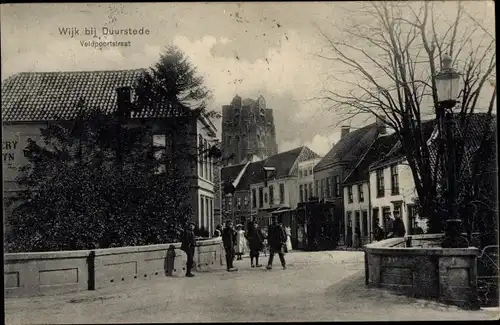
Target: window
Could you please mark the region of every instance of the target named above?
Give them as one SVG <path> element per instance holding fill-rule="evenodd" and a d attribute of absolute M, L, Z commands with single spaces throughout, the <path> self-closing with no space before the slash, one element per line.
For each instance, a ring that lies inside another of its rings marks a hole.
<path fill-rule="evenodd" d="M 252 201 L 252 207 L 255 208 L 257 207 L 257 202 L 256 189 L 252 189 L 252 199 L 251 197 Z"/>
<path fill-rule="evenodd" d="M 335 193 L 335 197 L 340 197 L 341 195 L 340 184 L 340 177 L 338 174 L 336 177 L 335 175 L 334 181 Z"/>
<path fill-rule="evenodd" d="M 301 185 L 299 187 L 299 198 L 300 202 L 304 202 L 304 187 L 305 186 Z"/>
<path fill-rule="evenodd" d="M 280 184 L 280 203 L 284 203 L 285 199 L 285 189 L 284 184 Z"/>
<path fill-rule="evenodd" d="M 164 155 L 166 152 L 166 142 L 165 135 L 153 135 L 153 144 L 154 156 L 157 160 L 164 159 Z M 161 163 L 156 172 L 158 174 L 165 173 L 166 169 L 166 167 L 165 163 Z"/>
<path fill-rule="evenodd" d="M 303 201 L 308 201 L 308 193 L 307 184 L 305 184 L 303 185 L 304 189 L 304 198 L 305 200 Z"/>
<path fill-rule="evenodd" d="M 199 142 L 198 146 L 199 152 L 199 176 L 203 178 L 204 176 L 204 169 L 203 149 L 203 138 L 200 134 L 199 137 Z"/>
<path fill-rule="evenodd" d="M 202 223 L 204 219 L 204 214 L 205 210 L 204 205 L 204 197 L 202 196 L 200 196 L 200 215 L 198 223 L 198 227 L 201 227 Z"/>
<path fill-rule="evenodd" d="M 319 182 L 317 179 L 315 182 L 315 197 L 319 198 Z"/>
<path fill-rule="evenodd" d="M 379 212 L 379 208 L 373 208 L 372 214 L 373 226 L 372 228 L 374 229 L 376 225 L 380 225 L 380 219 Z"/>
<path fill-rule="evenodd" d="M 391 211 L 390 207 L 383 207 L 382 211 L 383 219 L 383 228 L 385 233 L 388 233 L 390 230 L 391 232 Z"/>
<path fill-rule="evenodd" d="M 399 187 L 398 170 L 398 166 L 396 165 L 392 166 L 391 167 L 391 181 L 392 195 L 399 195 Z"/>
<path fill-rule="evenodd" d="M 310 166 L 308 175 L 312 175 L 313 173 L 313 167 L 311 167 Z"/>
<path fill-rule="evenodd" d="M 348 191 L 348 203 L 353 203 L 353 190 L 352 186 L 349 186 L 347 187 Z"/>
<path fill-rule="evenodd" d="M 347 222 L 348 226 L 351 226 L 352 228 L 352 213 L 353 212 L 349 211 L 347 213 Z M 349 233 L 348 235 L 350 235 Z"/>
<path fill-rule="evenodd" d="M 203 226 L 205 227 L 205 230 L 208 230 L 209 224 L 210 213 L 209 206 L 209 198 L 207 197 L 205 197 L 205 209 L 206 209 L 205 213 L 205 217 Z"/>
<path fill-rule="evenodd" d="M 209 179 L 208 166 L 208 159 L 207 155 L 208 151 L 208 145 L 207 140 L 204 140 L 203 144 L 204 166 L 204 177 L 205 179 Z"/>
<path fill-rule="evenodd" d="M 330 178 L 329 176 L 326 180 L 326 190 L 325 197 L 330 197 L 331 189 Z"/>
<path fill-rule="evenodd" d="M 237 202 L 236 206 L 238 210 L 241 209 L 241 197 L 237 197 Z"/>
<path fill-rule="evenodd" d="M 262 208 L 263 206 L 263 188 L 261 187 L 258 189 L 259 193 L 259 208 Z"/>
<path fill-rule="evenodd" d="M 394 214 L 398 213 L 401 217 L 402 215 L 402 203 L 398 203 L 400 202 L 396 203 L 393 203 L 393 208 L 394 206 L 393 212 Z"/>
<path fill-rule="evenodd" d="M 270 205 L 273 205 L 274 203 L 274 189 L 273 185 L 270 185 L 269 188 L 269 201 Z"/>
<path fill-rule="evenodd" d="M 355 211 L 355 217 L 354 226 L 354 230 L 356 230 L 356 228 L 360 228 L 360 213 L 359 211 Z"/>
<path fill-rule="evenodd" d="M 210 237 L 214 228 L 214 218 L 213 203 L 213 199 L 210 199 L 209 204 L 210 202 L 209 215 L 209 231 Z"/>
<path fill-rule="evenodd" d="M 249 203 L 248 198 L 249 197 L 245 195 L 244 198 L 244 206 L 247 207 Z"/>
<path fill-rule="evenodd" d="M 325 179 L 322 179 L 320 185 L 321 183 L 320 187 L 320 191 L 321 199 L 325 198 L 326 187 L 325 184 Z"/>
<path fill-rule="evenodd" d="M 384 197 L 384 190 L 385 192 L 384 184 L 384 180 L 383 169 L 378 169 L 376 172 L 377 190 L 377 197 Z"/>
<path fill-rule="evenodd" d="M 360 184 L 357 189 L 358 189 L 358 198 L 359 202 L 363 202 L 364 201 L 364 197 L 363 186 L 364 185 Z"/>
<path fill-rule="evenodd" d="M 362 236 L 368 236 L 368 215 L 367 211 L 362 211 Z"/>
<path fill-rule="evenodd" d="M 309 201 L 309 198 L 313 196 L 313 183 L 309 183 L 308 188 L 309 186 L 309 197 L 306 197 L 306 201 Z"/>

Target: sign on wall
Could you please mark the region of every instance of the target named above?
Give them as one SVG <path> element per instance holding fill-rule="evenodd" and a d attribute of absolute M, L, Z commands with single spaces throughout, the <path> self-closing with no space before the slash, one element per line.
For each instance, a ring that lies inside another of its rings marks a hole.
<path fill-rule="evenodd" d="M 3 175 L 3 180 L 7 182 L 11 182 L 15 180 L 18 174 L 19 168 L 26 164 L 28 162 L 24 155 L 24 150 L 26 147 L 28 138 L 36 139 L 36 137 L 24 135 L 21 135 L 17 133 L 5 134 L 4 132 L 4 137 L 2 140 L 2 153 Z"/>
<path fill-rule="evenodd" d="M 2 153 L 3 165 L 10 167 L 18 166 L 20 161 L 20 155 L 23 155 L 23 147 L 21 149 L 20 138 L 17 134 L 16 136 L 12 136 L 2 140 Z"/>

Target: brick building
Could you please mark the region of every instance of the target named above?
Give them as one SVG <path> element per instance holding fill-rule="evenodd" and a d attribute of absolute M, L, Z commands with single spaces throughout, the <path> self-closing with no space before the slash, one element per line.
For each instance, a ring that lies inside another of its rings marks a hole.
<path fill-rule="evenodd" d="M 230 105 L 224 105 L 222 108 L 222 150 L 225 156 L 229 156 L 234 154 L 234 159 L 228 162 L 228 164 L 239 164 L 250 157 L 256 156 L 260 159 L 264 159 L 267 157 L 278 153 L 273 113 L 273 109 L 267 108 L 265 99 L 261 95 L 257 100 L 249 99 L 241 99 L 237 94 L 233 99 Z"/>
<path fill-rule="evenodd" d="M 118 89 L 125 89 L 124 95 L 127 101 L 133 101 L 133 90 L 135 83 L 142 74 L 142 69 L 135 70 L 101 71 L 47 72 L 20 73 L 3 80 L 1 89 L 2 99 L 2 120 L 3 128 L 2 151 L 4 162 L 3 166 L 4 198 L 19 190 L 15 178 L 18 174 L 18 168 L 27 162 L 23 154 L 28 137 L 39 142 L 41 138 L 40 130 L 55 122 L 68 121 L 75 118 L 81 108 L 80 103 L 84 102 L 87 107 L 100 108 L 103 112 L 111 114 L 115 112 L 118 106 Z M 213 160 L 202 155 L 198 160 L 184 165 L 189 177 L 191 192 L 187 201 L 194 208 L 195 214 L 192 218 L 200 227 L 204 225 L 212 234 L 214 210 L 214 191 Z M 195 156 L 200 148 L 209 148 L 216 135 L 216 128 L 207 116 L 202 116 L 187 126 L 186 137 L 178 137 L 179 145 L 187 147 Z M 166 141 L 161 131 L 161 121 L 149 112 L 131 112 L 126 123 L 150 125 L 157 134 L 152 139 L 155 144 L 164 145 Z"/>

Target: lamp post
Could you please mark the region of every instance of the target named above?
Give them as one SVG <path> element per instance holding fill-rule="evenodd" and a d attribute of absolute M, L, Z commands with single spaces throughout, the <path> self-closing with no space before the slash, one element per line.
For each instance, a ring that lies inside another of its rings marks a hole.
<path fill-rule="evenodd" d="M 456 174 L 455 168 L 456 164 L 454 140 L 453 113 L 453 109 L 457 103 L 457 99 L 460 91 L 460 75 L 451 65 L 453 60 L 449 55 L 445 54 L 442 59 L 442 69 L 435 77 L 438 100 L 436 107 L 436 114 L 441 145 L 440 155 L 441 153 L 442 169 L 442 177 L 446 182 L 445 199 L 448 216 L 446 223 L 445 237 L 442 243 L 442 247 L 450 248 L 467 247 L 468 243 L 460 236 L 462 221 L 456 217 L 456 186 L 455 182 Z"/>

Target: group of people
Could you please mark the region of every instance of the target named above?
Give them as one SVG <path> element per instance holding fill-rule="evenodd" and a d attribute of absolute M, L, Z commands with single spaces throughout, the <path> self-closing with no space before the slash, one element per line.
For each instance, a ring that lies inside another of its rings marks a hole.
<path fill-rule="evenodd" d="M 227 220 L 224 228 L 218 226 L 215 231 L 214 237 L 221 236 L 225 252 L 227 271 L 232 272 L 239 270 L 234 267 L 234 259 L 242 260 L 242 256 L 246 247 L 248 247 L 250 252 L 250 263 L 252 268 L 257 267 L 263 267 L 259 262 L 260 253 L 266 248 L 266 240 L 269 250 L 269 257 L 266 269 L 272 269 L 274 256 L 278 254 L 283 269 L 286 269 L 285 253 L 291 250 L 290 228 L 284 227 L 278 223 L 277 217 L 272 217 L 272 224 L 268 227 L 266 235 L 261 229 L 256 221 L 249 223 L 246 233 L 239 224 L 235 229 L 232 220 Z M 185 232 L 182 242 L 181 249 L 187 254 L 186 271 L 186 277 L 193 277 L 192 270 L 194 262 L 193 259 L 195 250 L 196 240 L 194 233 L 195 224 L 190 222 Z"/>
<path fill-rule="evenodd" d="M 222 241 L 225 250 L 227 271 L 232 272 L 238 270 L 234 265 L 235 256 L 240 261 L 247 241 L 250 254 L 250 261 L 251 267 L 259 267 L 263 266 L 259 262 L 260 253 L 265 249 L 265 243 L 266 239 L 269 249 L 269 257 L 267 265 L 267 269 L 272 269 L 273 260 L 275 255 L 278 254 L 283 269 L 286 269 L 285 252 L 291 249 L 291 242 L 287 232 L 281 224 L 278 224 L 277 217 L 272 217 L 272 223 L 268 228 L 267 237 L 255 221 L 249 224 L 246 233 L 240 225 L 235 231 L 232 220 L 227 220 L 225 227 L 221 232 Z"/>
<path fill-rule="evenodd" d="M 375 241 L 379 241 L 387 238 L 400 237 L 404 237 L 406 234 L 406 229 L 403 221 L 398 211 L 394 211 L 394 218 L 389 218 L 389 219 L 386 225 L 387 233 L 377 224 L 373 224 L 373 237 Z M 359 248 L 361 245 L 361 232 L 358 224 L 353 233 L 352 228 L 351 221 L 347 228 L 346 246 L 349 247 Z M 350 235 L 353 234 L 353 236 Z"/>

